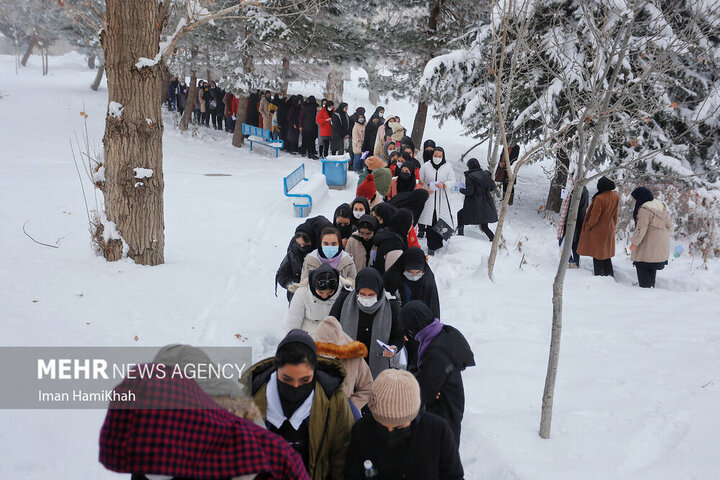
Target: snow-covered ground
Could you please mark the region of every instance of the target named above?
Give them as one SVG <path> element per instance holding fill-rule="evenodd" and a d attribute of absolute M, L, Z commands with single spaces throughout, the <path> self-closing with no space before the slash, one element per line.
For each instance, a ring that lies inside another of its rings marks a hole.
<path fill-rule="evenodd" d="M 473 226 L 429 261 L 438 279 L 444 321 L 461 329 L 473 347 L 477 365 L 464 374 L 467 402 L 461 449 L 467 479 L 716 479 L 720 470 L 717 437 L 720 426 L 720 278 L 717 261 L 705 269 L 684 253 L 658 275 L 658 288 L 645 291 L 632 285 L 636 275 L 622 243 L 614 260 L 616 278 L 593 278 L 590 258 L 567 274 L 563 336 L 551 440 L 541 440 L 537 434 L 551 323 L 551 285 L 559 255 L 553 224 L 537 211 L 544 201 L 549 182 L 539 164 L 524 171 L 505 231 L 507 247 L 498 258 L 494 282 L 487 280 L 486 265 L 490 242 Z M 167 115 L 164 140 L 166 264 L 156 267 L 138 266 L 127 260 L 109 264 L 91 250 L 86 209 L 68 142 L 85 129 L 80 111 L 86 112 L 89 137 L 100 146 L 108 100 L 105 86 L 95 93 L 88 88 L 94 76 L 80 55 L 50 58 L 50 75 L 42 77 L 36 56 L 15 76 L 12 56 L 0 56 L 0 226 L 0 344 L 8 346 L 48 346 L 161 345 L 177 342 L 218 346 L 251 345 L 255 361 L 272 354 L 283 333 L 287 304 L 284 295 L 273 296 L 274 274 L 297 223 L 282 192 L 282 178 L 303 160 L 283 153 L 277 160 L 270 149 L 233 148 L 228 134 L 204 129 L 181 134 Z M 0 477 L 24 479 L 102 479 L 127 478 L 104 470 L 97 460 L 99 431 L 104 411 L 0 411 Z M 460 136 L 460 125 L 449 121 L 441 130 L 431 118 L 425 135 L 444 147 L 453 163 L 475 141 Z M 313 208 L 313 214 L 331 215 L 337 204 L 354 199 L 354 187 L 331 192 L 328 201 Z M 385 104 L 387 114 L 398 114 L 409 129 L 415 113 L 409 101 L 391 101 Z M 357 71 L 344 96 L 353 109 L 360 104 L 372 111 L 366 92 L 357 87 Z M 320 83 L 292 85 L 291 93 L 320 94 Z M 36 240 L 60 246 L 52 249 L 32 242 L 23 232 L 23 226 Z M 83 175 L 90 208 L 95 208 L 94 194 Z M 309 174 L 320 171 L 319 162 L 305 161 Z M 484 151 L 476 154 L 485 166 Z M 462 203 L 456 195 L 454 210 Z"/>

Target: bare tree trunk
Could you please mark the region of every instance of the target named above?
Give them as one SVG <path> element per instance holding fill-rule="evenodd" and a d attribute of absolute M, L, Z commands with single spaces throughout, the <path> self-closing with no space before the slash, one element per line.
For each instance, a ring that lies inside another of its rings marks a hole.
<path fill-rule="evenodd" d="M 287 56 L 283 56 L 282 61 L 282 68 L 281 77 L 283 84 L 283 93 L 287 94 L 289 86 L 290 68 L 290 61 Z"/>
<path fill-rule="evenodd" d="M 369 62 L 363 65 L 364 70 L 368 73 L 368 89 L 369 101 L 373 106 L 377 106 L 379 101 L 379 94 L 377 88 L 377 60 L 373 59 L 369 59 Z"/>
<path fill-rule="evenodd" d="M 342 102 L 342 98 L 344 91 L 344 76 L 343 72 L 333 68 L 328 74 L 325 91 L 325 98 L 334 102 L 336 107 Z"/>
<path fill-rule="evenodd" d="M 248 103 L 248 95 L 238 95 L 238 109 L 236 115 L 236 121 L 232 139 L 232 145 L 239 148 L 244 145 L 244 137 L 242 133 L 242 125 L 245 120 L 247 115 Z"/>
<path fill-rule="evenodd" d="M 94 69 L 95 67 L 95 65 L 96 55 L 90 55 L 88 58 L 88 68 L 90 69 Z"/>
<path fill-rule="evenodd" d="M 164 84 L 165 74 L 164 62 L 141 68 L 136 67 L 139 57 L 153 58 L 158 53 L 161 28 L 165 21 L 164 8 L 155 0 L 107 0 L 105 28 L 100 38 L 104 49 L 110 107 L 106 119 L 104 142 L 106 177 L 104 189 L 105 209 L 108 220 L 115 223 L 118 232 L 129 247 L 128 254 L 138 264 L 155 265 L 164 263 L 164 216 L 163 193 L 164 188 L 162 144 L 163 125 L 160 100 L 158 94 Z M 121 253 L 116 241 L 105 255 L 109 259 L 119 259 Z M 144 178 L 136 177 L 135 168 L 151 169 L 152 173 Z"/>
<path fill-rule="evenodd" d="M 551 183 L 546 202 L 545 209 L 559 213 L 562 203 L 561 193 L 567 182 L 569 163 L 569 157 L 565 149 L 562 148 L 558 150 L 555 165 L 555 173 Z"/>
<path fill-rule="evenodd" d="M 49 69 L 49 62 L 47 44 L 44 38 L 41 42 L 41 47 L 42 67 L 43 76 L 47 76 Z"/>
<path fill-rule="evenodd" d="M 191 77 L 187 100 L 186 99 L 185 109 L 179 124 L 179 128 L 182 132 L 187 130 L 192 117 L 197 91 L 197 77 L 196 60 L 198 52 L 198 45 L 193 45 L 191 52 Z"/>
<path fill-rule="evenodd" d="M 31 54 L 34 47 L 38 42 L 38 39 L 39 41 L 37 34 L 30 39 L 30 42 L 24 54 L 20 63 L 21 66 L 26 66 L 28 60 Z"/>
<path fill-rule="evenodd" d="M 91 89 L 97 91 L 104 75 L 105 69 L 104 63 L 100 63 L 98 67 L 97 73 L 94 81 L 91 86 Z"/>
<path fill-rule="evenodd" d="M 488 276 L 492 281 L 492 277 L 499 247 L 499 243 L 502 237 L 501 235 L 503 230 L 505 220 L 509 205 L 509 201 L 511 197 L 515 181 L 515 176 L 512 176 L 509 180 L 507 189 L 504 196 L 498 221 L 488 260 Z"/>
<path fill-rule="evenodd" d="M 428 105 L 423 101 L 419 101 L 412 129 L 411 138 L 416 148 L 422 148 L 422 139 L 423 137 L 427 119 Z"/>

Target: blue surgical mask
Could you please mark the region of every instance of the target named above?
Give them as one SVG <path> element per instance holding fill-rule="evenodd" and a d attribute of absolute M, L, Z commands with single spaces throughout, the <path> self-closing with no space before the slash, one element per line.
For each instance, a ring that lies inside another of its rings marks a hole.
<path fill-rule="evenodd" d="M 328 258 L 332 258 L 338 254 L 339 250 L 339 246 L 323 245 L 322 247 L 322 251 L 325 257 Z"/>

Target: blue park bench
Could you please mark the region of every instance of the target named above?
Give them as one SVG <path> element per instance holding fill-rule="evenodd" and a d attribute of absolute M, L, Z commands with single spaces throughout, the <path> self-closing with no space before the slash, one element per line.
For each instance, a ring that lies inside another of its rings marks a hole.
<path fill-rule="evenodd" d="M 293 202 L 293 206 L 298 217 L 304 217 L 308 216 L 312 208 L 312 196 L 306 193 L 290 193 L 294 188 L 303 182 L 307 182 L 308 180 L 305 176 L 305 166 L 303 163 L 291 173 L 283 178 L 284 196 L 290 197 L 305 198 L 306 202 Z"/>
<path fill-rule="evenodd" d="M 269 147 L 274 149 L 276 158 L 278 157 L 279 150 L 284 147 L 284 141 L 280 139 L 276 140 L 272 139 L 271 132 L 270 130 L 261 128 L 243 123 L 242 126 L 242 134 L 249 137 L 248 140 L 250 144 L 250 150 L 252 151 L 253 147 L 253 143 Z"/>

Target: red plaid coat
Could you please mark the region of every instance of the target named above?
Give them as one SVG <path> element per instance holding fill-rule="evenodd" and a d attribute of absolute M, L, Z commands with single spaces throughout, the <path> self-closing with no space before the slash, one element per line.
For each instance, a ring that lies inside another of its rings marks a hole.
<path fill-rule="evenodd" d="M 193 380 L 168 376 L 164 379 L 126 379 L 114 390 L 119 393 L 132 391 L 137 396 L 134 404 L 111 401 L 100 435 L 100 462 L 110 470 L 123 473 L 158 474 L 197 479 L 221 479 L 250 474 L 258 474 L 257 479 L 309 479 L 301 458 L 283 438 L 229 412 L 216 403 Z"/>

